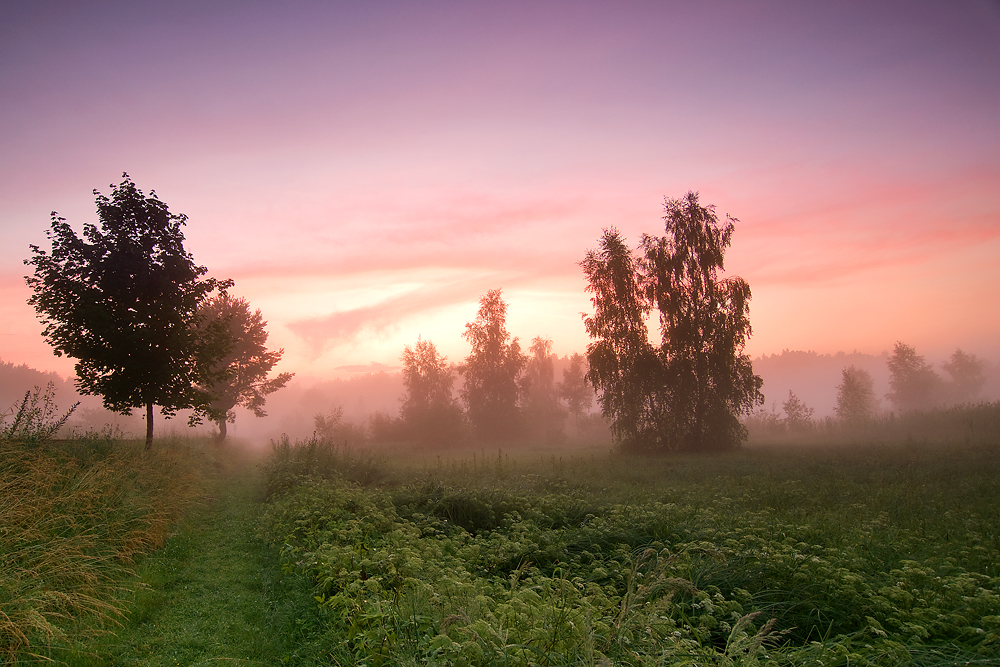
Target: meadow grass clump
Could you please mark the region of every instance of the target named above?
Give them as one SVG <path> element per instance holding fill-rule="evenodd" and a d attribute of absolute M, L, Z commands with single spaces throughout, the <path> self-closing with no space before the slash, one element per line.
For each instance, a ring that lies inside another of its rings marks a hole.
<path fill-rule="evenodd" d="M 202 494 L 202 476 L 197 455 L 185 446 L 165 442 L 151 452 L 143 452 L 141 443 L 94 437 L 75 441 L 46 444 L 29 441 L 0 440 L 0 660 L 11 663 L 20 657 L 44 658 L 48 646 L 66 639 L 69 633 L 106 631 L 120 622 L 131 587 L 129 576 L 137 557 L 163 545 L 171 525 L 181 516 L 186 505 Z"/>
<path fill-rule="evenodd" d="M 319 437 L 314 434 L 310 439 L 292 443 L 286 434 L 277 441 L 271 441 L 271 454 L 262 468 L 264 499 L 285 493 L 307 479 L 345 479 L 364 486 L 371 486 L 386 481 L 388 470 L 387 461 L 370 450 L 354 448 L 328 438 Z"/>

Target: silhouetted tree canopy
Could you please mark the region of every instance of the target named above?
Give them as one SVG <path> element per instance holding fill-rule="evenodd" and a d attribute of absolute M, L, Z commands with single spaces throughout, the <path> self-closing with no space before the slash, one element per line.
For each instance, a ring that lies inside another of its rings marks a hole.
<path fill-rule="evenodd" d="M 269 379 L 268 375 L 283 355 L 283 349 L 269 351 L 266 347 L 268 335 L 260 310 L 251 312 L 247 300 L 224 293 L 206 300 L 200 307 L 200 329 L 207 335 L 217 329 L 215 335 L 222 337 L 222 351 L 210 351 L 204 375 L 214 379 L 203 387 L 212 397 L 209 407 L 209 416 L 219 427 L 219 443 L 227 437 L 227 423 L 235 423 L 235 407 L 240 406 L 248 409 L 257 417 L 267 416 L 264 408 L 266 396 L 286 386 L 294 374 L 285 372 Z"/>
<path fill-rule="evenodd" d="M 898 341 L 887 363 L 890 373 L 890 391 L 886 396 L 899 412 L 929 409 L 938 406 L 941 402 L 942 381 L 930 364 L 926 363 L 923 356 L 917 354 L 915 348 Z"/>
<path fill-rule="evenodd" d="M 128 416 L 133 408 L 146 407 L 146 447 L 151 447 L 153 428 L 153 405 L 160 405 L 163 416 L 171 417 L 180 409 L 195 409 L 194 421 L 206 413 L 209 395 L 198 387 L 206 383 L 196 359 L 210 356 L 198 325 L 198 307 L 215 289 L 226 290 L 232 283 L 204 277 L 208 269 L 197 265 L 183 246 L 186 216 L 172 213 L 153 191 L 147 196 L 124 174 L 122 184 L 111 187 L 110 197 L 95 191 L 100 226 L 86 223 L 82 238 L 53 211 L 47 236 L 51 243 L 51 254 L 31 244 L 33 256 L 24 262 L 35 270 L 26 280 L 33 293 L 28 301 L 44 324 L 43 335 L 56 354 L 76 358 L 76 386 L 81 393 L 102 396 L 106 408 Z"/>
<path fill-rule="evenodd" d="M 581 265 L 587 277 L 595 311 L 584 323 L 593 341 L 588 347 L 589 379 L 599 391 L 602 410 L 618 440 L 627 448 L 657 451 L 679 450 L 698 451 L 736 448 L 747 434 L 738 418 L 763 402 L 761 378 L 753 373 L 750 357 L 742 352 L 752 331 L 749 319 L 750 287 L 738 276 L 720 278 L 725 251 L 730 244 L 735 221 L 731 216 L 721 225 L 712 206 L 700 206 L 697 193 L 689 192 L 684 198 L 665 200 L 665 236 L 643 235 L 638 256 L 629 249 L 617 229 L 605 230 L 598 251 L 589 251 Z M 655 308 L 659 316 L 660 344 L 651 344 L 644 318 Z"/>
<path fill-rule="evenodd" d="M 516 337 L 512 339 L 505 326 L 507 304 L 502 298 L 501 290 L 490 290 L 480 301 L 480 307 L 474 322 L 467 323 L 463 337 L 470 343 L 472 351 L 460 368 L 465 380 L 461 393 L 468 417 L 480 438 L 489 441 L 509 441 L 518 434 L 521 424 L 518 408 L 518 380 L 526 361 Z"/>
<path fill-rule="evenodd" d="M 401 407 L 401 418 L 404 429 L 421 444 L 431 446 L 446 446 L 456 444 L 464 429 L 464 417 L 452 394 L 454 376 L 445 356 L 439 355 L 433 342 L 419 339 L 413 348 L 405 346 L 401 359 L 403 363 L 402 373 L 405 390 Z"/>
<path fill-rule="evenodd" d="M 842 370 L 842 382 L 838 387 L 837 402 L 835 410 L 837 417 L 843 421 L 857 423 L 869 419 L 874 416 L 877 409 L 877 401 L 874 390 L 874 383 L 871 375 L 866 369 L 850 366 Z"/>

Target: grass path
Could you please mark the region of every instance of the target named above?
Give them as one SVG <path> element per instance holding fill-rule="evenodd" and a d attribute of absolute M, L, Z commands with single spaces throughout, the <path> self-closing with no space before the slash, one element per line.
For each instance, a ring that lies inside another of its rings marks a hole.
<path fill-rule="evenodd" d="M 256 495 L 254 465 L 245 462 L 240 469 L 218 480 L 214 498 L 190 513 L 162 550 L 145 559 L 138 572 L 147 587 L 137 593 L 125 626 L 69 655 L 57 656 L 71 666 L 88 667 L 99 665 L 129 666 L 224 665 L 255 666 L 286 664 L 294 652 L 297 617 L 309 615 L 300 605 L 312 599 L 306 590 L 292 590 L 303 583 L 282 578 L 276 552 L 256 537 L 258 505 Z"/>

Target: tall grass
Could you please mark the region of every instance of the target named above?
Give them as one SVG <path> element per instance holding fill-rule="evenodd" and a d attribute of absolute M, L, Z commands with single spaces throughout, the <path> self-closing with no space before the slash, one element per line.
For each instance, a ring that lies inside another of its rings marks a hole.
<path fill-rule="evenodd" d="M 161 443 L 153 452 L 144 452 L 140 443 L 96 438 L 42 446 L 35 442 L 0 440 L 0 661 L 11 664 L 21 658 L 45 659 L 48 646 L 72 632 L 102 632 L 113 628 L 122 618 L 126 598 L 131 594 L 128 576 L 137 557 L 162 545 L 173 522 L 182 514 L 184 507 L 202 493 L 203 474 L 198 455 L 182 443 Z"/>

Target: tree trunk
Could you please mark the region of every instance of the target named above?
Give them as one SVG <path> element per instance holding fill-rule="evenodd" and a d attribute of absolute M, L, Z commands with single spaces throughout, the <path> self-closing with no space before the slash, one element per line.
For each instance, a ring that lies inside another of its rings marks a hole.
<path fill-rule="evenodd" d="M 217 423 L 219 429 L 219 433 L 215 441 L 217 445 L 221 445 L 227 437 L 227 418 L 222 418 Z"/>
<path fill-rule="evenodd" d="M 153 431 L 153 403 L 146 403 L 146 433 L 145 450 L 148 451 L 152 449 Z"/>

